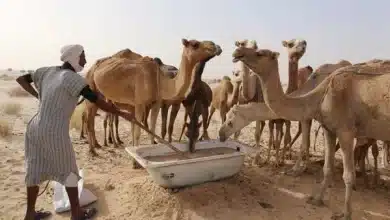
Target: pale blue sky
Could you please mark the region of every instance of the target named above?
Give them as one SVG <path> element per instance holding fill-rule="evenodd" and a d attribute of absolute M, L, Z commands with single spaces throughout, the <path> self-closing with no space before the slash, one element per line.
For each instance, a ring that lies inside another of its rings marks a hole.
<path fill-rule="evenodd" d="M 282 81 L 287 82 L 287 53 L 280 41 L 295 38 L 304 38 L 308 43 L 307 51 L 300 61 L 300 66 L 309 65 L 315 67 L 326 62 L 335 62 L 340 59 L 346 59 L 352 62 L 357 62 L 374 58 L 390 58 L 390 37 L 389 16 L 390 1 L 382 0 L 329 0 L 325 1 L 315 0 L 202 0 L 106 0 L 0 0 L 0 69 L 11 67 L 17 69 L 35 69 L 41 66 L 59 64 L 59 51 L 61 46 L 71 43 L 81 43 L 85 48 L 88 62 L 86 70 L 99 58 L 110 55 L 121 49 L 129 48 L 143 55 L 158 56 L 166 63 L 178 66 L 181 53 L 181 37 L 202 40 L 212 40 L 221 45 L 223 51 L 222 55 L 211 60 L 205 70 L 204 77 L 209 78 L 230 75 L 235 65 L 231 62 L 235 39 L 255 39 L 261 48 L 272 49 L 281 53 L 279 61 Z"/>

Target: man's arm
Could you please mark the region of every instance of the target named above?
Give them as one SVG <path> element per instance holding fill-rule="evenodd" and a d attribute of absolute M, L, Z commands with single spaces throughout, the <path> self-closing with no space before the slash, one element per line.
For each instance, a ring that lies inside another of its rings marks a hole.
<path fill-rule="evenodd" d="M 33 96 L 37 98 L 38 100 L 38 94 L 36 90 L 35 90 L 31 84 L 33 82 L 31 74 L 24 74 L 26 75 L 19 76 L 16 80 L 23 89 L 24 89 Z"/>
<path fill-rule="evenodd" d="M 99 95 L 90 89 L 90 88 L 88 85 L 84 87 L 80 93 L 84 98 L 95 104 L 96 104 L 96 106 L 106 112 L 107 112 L 118 115 L 128 120 L 133 120 L 133 115 L 134 114 L 121 111 L 113 105 L 107 102 Z"/>

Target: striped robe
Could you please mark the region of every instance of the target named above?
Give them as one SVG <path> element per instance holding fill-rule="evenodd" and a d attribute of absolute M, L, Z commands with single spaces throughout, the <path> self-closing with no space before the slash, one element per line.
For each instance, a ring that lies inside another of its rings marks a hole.
<path fill-rule="evenodd" d="M 75 155 L 70 138 L 69 131 L 70 118 L 76 106 L 80 92 L 87 84 L 85 78 L 70 70 L 62 69 L 58 66 L 43 67 L 36 70 L 32 75 L 33 82 L 38 91 L 39 97 L 39 108 L 37 113 L 28 123 L 25 136 L 25 156 L 26 174 L 25 181 L 27 186 L 31 186 L 38 185 L 44 181 L 49 180 L 54 180 L 64 185 L 66 179 L 72 172 L 80 179 L 76 162 Z"/>

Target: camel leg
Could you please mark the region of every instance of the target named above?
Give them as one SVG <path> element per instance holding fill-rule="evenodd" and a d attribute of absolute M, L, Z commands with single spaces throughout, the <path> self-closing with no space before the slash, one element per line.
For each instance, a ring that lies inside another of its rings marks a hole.
<path fill-rule="evenodd" d="M 279 155 L 281 143 L 282 138 L 283 134 L 283 123 L 278 123 L 280 122 L 276 123 L 276 140 L 274 145 L 275 149 L 275 161 L 274 166 L 279 167 L 285 161 L 281 161 Z"/>
<path fill-rule="evenodd" d="M 150 129 L 154 134 L 156 129 L 156 124 L 159 111 L 160 111 L 161 105 L 161 101 L 158 101 L 151 106 L 150 121 L 151 129 Z M 157 142 L 155 142 L 154 137 L 151 135 L 149 135 L 151 143 L 152 144 L 157 144 Z"/>
<path fill-rule="evenodd" d="M 207 127 L 208 129 L 211 119 L 211 118 L 214 113 L 216 109 L 211 105 L 210 108 L 209 116 L 207 122 Z"/>
<path fill-rule="evenodd" d="M 263 121 L 256 121 L 255 136 L 255 145 L 256 147 L 260 147 L 260 142 L 263 130 L 265 126 L 265 122 Z"/>
<path fill-rule="evenodd" d="M 114 137 L 114 119 L 115 115 L 114 114 L 110 114 L 109 118 L 108 122 L 109 120 L 109 133 L 113 144 L 116 149 L 118 146 L 118 144 L 115 138 Z"/>
<path fill-rule="evenodd" d="M 268 146 L 267 153 L 267 157 L 265 163 L 268 163 L 270 159 L 271 155 L 271 149 L 273 148 L 274 144 L 273 145 L 274 139 L 274 126 L 275 124 L 273 120 L 270 120 L 268 124 L 269 130 L 270 135 L 269 136 Z"/>
<path fill-rule="evenodd" d="M 297 176 L 301 175 L 306 169 L 309 163 L 310 159 L 311 158 L 307 157 L 306 156 L 304 160 L 305 151 L 307 155 L 310 147 L 310 133 L 312 122 L 312 120 L 307 120 L 305 121 L 300 121 L 302 133 L 302 141 L 300 150 L 298 158 L 294 165 L 292 169 L 287 172 L 288 175 Z M 303 165 L 300 164 L 303 162 Z"/>
<path fill-rule="evenodd" d="M 203 136 L 202 134 L 203 140 L 210 140 L 210 137 L 209 137 L 207 129 L 208 129 L 207 122 L 208 117 L 209 113 L 208 108 L 205 104 L 203 107 L 202 113 L 202 117 L 203 131 Z"/>
<path fill-rule="evenodd" d="M 290 145 L 291 141 L 291 121 L 286 120 L 285 123 L 286 127 L 286 131 L 284 137 L 284 144 L 282 152 L 282 160 L 284 163 L 286 151 L 288 150 L 289 152 L 289 159 L 293 158 L 292 157 L 292 149 Z"/>
<path fill-rule="evenodd" d="M 81 118 L 81 126 L 80 135 L 80 139 L 84 139 L 84 130 L 86 126 L 85 125 L 86 117 L 85 113 L 86 115 L 85 109 L 82 113 Z"/>
<path fill-rule="evenodd" d="M 220 115 L 222 123 L 222 124 L 226 121 L 227 107 L 226 106 L 222 107 L 222 105 L 220 111 Z"/>
<path fill-rule="evenodd" d="M 234 140 L 237 140 L 240 135 L 241 131 L 240 129 L 239 131 L 235 132 L 233 138 L 234 136 Z"/>
<path fill-rule="evenodd" d="M 140 127 L 135 124 L 133 124 L 134 134 L 134 144 L 135 146 L 139 146 L 140 144 L 140 138 L 141 132 Z M 141 121 L 144 115 L 145 109 L 145 107 L 141 105 L 137 105 L 135 108 L 135 117 L 138 122 Z"/>
<path fill-rule="evenodd" d="M 360 172 L 364 180 L 365 187 L 368 188 L 368 180 L 366 170 L 365 158 L 368 152 L 368 150 L 371 145 L 371 143 L 369 142 L 359 146 L 355 146 L 354 153 L 354 164 L 358 163 L 359 164 Z"/>
<path fill-rule="evenodd" d="M 87 106 L 87 118 L 88 124 L 87 122 L 88 139 L 90 150 L 89 150 L 92 155 L 97 155 L 95 148 L 101 148 L 96 139 L 95 130 L 95 116 L 97 112 L 98 109 L 96 105 L 92 103 L 88 103 Z"/>
<path fill-rule="evenodd" d="M 179 138 L 179 142 L 180 142 L 183 134 L 186 127 L 187 117 L 188 119 L 188 112 L 186 108 L 185 111 L 183 122 L 181 133 Z"/>
<path fill-rule="evenodd" d="M 119 136 L 119 117 L 118 115 L 114 115 L 114 120 L 115 130 L 117 143 L 122 144 L 123 144 L 123 140 L 122 142 Z"/>
<path fill-rule="evenodd" d="M 339 215 L 334 215 L 335 219 L 340 218 L 347 220 L 351 220 L 352 208 L 352 191 L 354 188 L 356 176 L 354 165 L 353 150 L 354 134 L 349 131 L 340 132 L 338 136 L 340 147 L 342 151 L 343 163 L 343 178 L 345 186 L 345 197 L 343 213 Z"/>
<path fill-rule="evenodd" d="M 390 146 L 390 141 L 383 141 L 383 145 L 382 158 L 382 163 L 383 167 L 387 169 L 390 168 L 389 166 L 389 162 Z"/>
<path fill-rule="evenodd" d="M 374 177 L 373 184 L 375 187 L 378 183 L 380 179 L 380 176 L 378 170 L 378 161 L 379 151 L 378 147 L 377 142 L 375 139 L 374 141 L 371 146 L 372 146 L 371 149 L 374 160 Z"/>
<path fill-rule="evenodd" d="M 107 129 L 108 121 L 109 113 L 106 113 L 103 121 L 104 133 L 104 146 L 108 146 L 107 139 Z M 108 135 L 109 137 L 109 134 Z"/>
<path fill-rule="evenodd" d="M 307 203 L 319 206 L 323 205 L 323 200 L 324 194 L 327 188 L 330 186 L 334 169 L 333 170 L 334 165 L 335 147 L 336 135 L 332 132 L 326 129 L 324 129 L 325 137 L 325 160 L 323 168 L 323 175 L 324 173 L 323 181 L 321 182 L 319 191 L 313 195 L 308 198 Z"/>
<path fill-rule="evenodd" d="M 174 123 L 177 116 L 178 112 L 180 109 L 180 107 L 181 103 L 177 104 L 173 104 L 171 107 L 170 118 L 168 128 L 168 140 L 171 144 L 172 141 L 172 138 Z"/>
<path fill-rule="evenodd" d="M 168 110 L 169 106 L 165 103 L 162 103 L 161 108 L 161 136 L 164 140 L 165 138 L 165 137 L 167 130 L 167 122 Z"/>

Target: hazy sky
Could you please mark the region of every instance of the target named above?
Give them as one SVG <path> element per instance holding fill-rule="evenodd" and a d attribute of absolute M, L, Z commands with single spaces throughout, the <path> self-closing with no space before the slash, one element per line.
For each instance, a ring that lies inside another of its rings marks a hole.
<path fill-rule="evenodd" d="M 106 0 L 0 0 L 0 69 L 11 67 L 17 69 L 35 69 L 41 66 L 59 64 L 59 50 L 64 44 L 79 43 L 85 47 L 87 58 L 86 70 L 99 58 L 110 55 L 126 47 L 143 55 L 158 56 L 166 63 L 178 66 L 182 49 L 181 38 L 204 40 L 211 40 L 221 45 L 223 51 L 222 55 L 211 60 L 205 70 L 204 77 L 209 78 L 230 75 L 234 65 L 231 61 L 235 40 L 246 39 L 255 39 L 261 48 L 273 49 L 281 53 L 279 61 L 282 81 L 287 82 L 287 53 L 280 41 L 295 38 L 304 38 L 308 43 L 307 51 L 300 61 L 300 66 L 311 65 L 315 68 L 320 64 L 346 59 L 352 62 L 358 62 L 374 58 L 390 58 L 390 37 L 389 16 L 390 0 L 330 0 L 326 1 L 314 0 L 234 0 Z"/>

